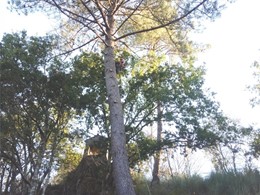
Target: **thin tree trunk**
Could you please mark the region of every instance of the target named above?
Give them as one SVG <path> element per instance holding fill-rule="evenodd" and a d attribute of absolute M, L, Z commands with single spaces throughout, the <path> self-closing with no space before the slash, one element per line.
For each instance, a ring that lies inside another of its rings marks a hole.
<path fill-rule="evenodd" d="M 114 51 L 114 42 L 112 39 L 112 35 L 114 27 L 114 19 L 112 14 L 108 12 L 107 16 L 109 27 L 107 27 L 106 46 L 104 52 L 105 73 L 105 77 L 107 92 L 108 99 L 110 112 L 111 128 L 111 149 L 113 164 L 113 176 L 117 195 L 134 195 L 135 193 L 130 173 L 129 166 L 128 157 L 126 147 L 126 139 L 124 123 L 122 105 L 119 90 L 118 82 L 116 76 L 115 64 Z"/>
<path fill-rule="evenodd" d="M 51 155 L 48 168 L 47 169 L 45 173 L 42 177 L 41 179 L 42 187 L 42 193 L 40 194 L 45 195 L 46 189 L 49 183 L 51 176 L 51 172 L 53 165 L 54 161 L 54 157 L 56 153 L 58 143 L 57 139 L 58 135 L 56 134 L 53 142 Z"/>
<path fill-rule="evenodd" d="M 171 164 L 169 155 L 169 151 L 166 151 L 167 155 L 167 159 L 170 172 L 171 177 L 173 180 L 173 172 Z"/>
<path fill-rule="evenodd" d="M 157 184 L 160 184 L 159 171 L 160 160 L 161 150 L 159 150 L 155 153 L 154 158 L 154 164 L 152 176 L 153 176 L 151 184 L 151 186 L 153 186 Z M 161 103 L 159 100 L 157 103 L 157 142 L 159 145 L 161 141 L 162 127 L 162 120 L 161 122 L 162 114 L 162 110 Z"/>
<path fill-rule="evenodd" d="M 42 190 L 41 195 L 45 195 L 46 190 L 50 180 L 51 172 L 51 171 L 48 171 L 46 178 L 44 181 L 45 182 L 41 182 L 43 183 L 42 188 Z M 50 170 L 51 170 L 52 166 L 52 164 L 49 169 Z"/>
<path fill-rule="evenodd" d="M 39 186 L 41 183 L 39 176 L 44 154 L 45 152 L 46 147 L 46 143 L 44 139 L 40 145 L 39 150 L 37 157 L 37 159 L 35 159 L 35 165 L 33 173 L 31 180 L 30 187 L 28 194 L 29 195 L 36 195 L 38 194 Z M 42 140 L 45 138 L 41 138 Z"/>
<path fill-rule="evenodd" d="M 38 177 L 40 169 L 41 159 L 37 160 L 35 161 L 37 161 L 36 164 L 33 174 L 31 181 L 31 184 L 28 195 L 36 195 L 37 193 L 38 186 L 39 182 L 38 181 Z"/>
<path fill-rule="evenodd" d="M 237 175 L 237 171 L 236 160 L 236 152 L 233 151 L 231 147 L 232 153 L 232 162 L 235 175 L 236 173 Z"/>

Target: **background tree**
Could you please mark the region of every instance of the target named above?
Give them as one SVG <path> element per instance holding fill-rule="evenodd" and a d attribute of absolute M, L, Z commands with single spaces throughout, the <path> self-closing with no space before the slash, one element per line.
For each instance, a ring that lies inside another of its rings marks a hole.
<path fill-rule="evenodd" d="M 254 134 L 255 130 L 253 127 L 245 127 L 241 125 L 238 121 L 233 121 L 226 117 L 221 116 L 216 121 L 215 128 L 215 132 L 219 135 L 219 139 L 215 145 L 208 148 L 205 150 L 209 151 L 212 157 L 212 161 L 215 168 L 216 172 L 220 173 L 224 173 L 226 174 L 231 172 L 235 174 L 239 173 L 239 169 L 244 168 L 252 169 L 250 162 L 247 160 L 251 161 L 250 151 L 248 148 L 252 139 L 251 135 Z"/>
<path fill-rule="evenodd" d="M 71 101 L 75 101 L 77 93 L 77 89 L 71 85 L 70 76 L 65 73 L 67 64 L 56 59 L 51 60 L 54 47 L 52 37 L 27 37 L 25 31 L 20 34 L 8 34 L 3 37 L 0 50 L 0 67 L 1 71 L 0 75 L 1 89 L 1 114 L 0 112 L 1 128 L 0 136 L 1 142 L 1 161 L 5 167 L 1 183 L 7 192 L 10 188 L 11 193 L 30 194 L 34 194 L 39 193 L 43 188 L 43 193 L 49 181 L 51 172 L 58 158 L 58 153 L 63 151 L 62 148 L 65 140 L 69 138 L 69 122 L 75 113 L 71 108 Z"/>
<path fill-rule="evenodd" d="M 256 134 L 254 139 L 251 144 L 251 149 L 254 156 L 254 157 L 259 158 L 260 152 L 260 136 L 259 131 L 258 129 L 258 134 Z"/>
<path fill-rule="evenodd" d="M 254 73 L 253 71 L 253 76 L 255 80 L 255 81 L 254 85 L 250 86 L 248 86 L 248 88 L 252 93 L 254 96 L 251 100 L 251 104 L 254 108 L 254 106 L 259 106 L 260 104 L 260 69 L 260 65 L 258 61 L 255 61 L 252 66 Z M 254 134 L 254 138 L 251 144 L 251 149 L 252 155 L 253 153 L 255 157 L 259 157 L 260 151 L 260 130 L 258 129 Z"/>

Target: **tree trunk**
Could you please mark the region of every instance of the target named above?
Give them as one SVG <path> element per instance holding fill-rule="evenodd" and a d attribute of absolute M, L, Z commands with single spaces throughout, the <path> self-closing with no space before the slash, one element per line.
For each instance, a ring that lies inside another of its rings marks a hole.
<path fill-rule="evenodd" d="M 126 147 L 126 139 L 124 123 L 122 105 L 119 90 L 118 82 L 116 76 L 115 64 L 114 49 L 114 42 L 112 38 L 112 35 L 114 27 L 114 18 L 112 14 L 108 13 L 107 16 L 109 27 L 107 27 L 106 45 L 104 52 L 105 76 L 106 86 L 109 105 L 110 112 L 111 128 L 111 151 L 113 163 L 113 176 L 117 195 L 134 195 L 135 193 L 130 173 L 129 166 L 128 157 Z"/>
<path fill-rule="evenodd" d="M 56 153 L 57 147 L 58 143 L 57 138 L 58 135 L 56 134 L 53 142 L 51 155 L 50 158 L 49 164 L 47 169 L 45 173 L 42 177 L 41 179 L 42 189 L 42 193 L 40 194 L 45 195 L 46 189 L 49 184 L 49 183 L 51 176 L 51 172 L 53 165 L 54 161 L 54 157 Z"/>
<path fill-rule="evenodd" d="M 30 188 L 28 194 L 29 195 L 37 195 L 39 190 L 39 186 L 41 185 L 40 178 L 39 178 L 41 166 L 43 161 L 43 157 L 46 149 L 46 144 L 45 140 L 41 142 L 39 147 L 38 150 L 39 150 L 38 152 L 37 159 L 33 159 L 31 160 L 35 160 L 35 164 L 33 173 L 30 184 Z M 41 138 L 42 140 L 45 138 Z"/>
<path fill-rule="evenodd" d="M 155 153 L 154 158 L 154 164 L 152 176 L 153 176 L 151 184 L 151 186 L 153 186 L 157 184 L 160 184 L 159 171 L 160 158 L 161 150 L 159 150 Z M 159 100 L 157 103 L 157 142 L 158 144 L 161 142 L 162 126 L 162 122 L 161 120 L 162 116 L 162 112 L 161 103 Z"/>
<path fill-rule="evenodd" d="M 38 177 L 40 169 L 40 166 L 41 160 L 36 160 L 36 164 L 33 175 L 31 181 L 31 185 L 29 190 L 28 195 L 36 195 L 38 192 L 38 185 L 39 187 Z"/>

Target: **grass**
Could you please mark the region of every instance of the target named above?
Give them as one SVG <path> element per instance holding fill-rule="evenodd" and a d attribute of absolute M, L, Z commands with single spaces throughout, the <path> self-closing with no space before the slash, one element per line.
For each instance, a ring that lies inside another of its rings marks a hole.
<path fill-rule="evenodd" d="M 208 178 L 203 178 L 197 175 L 189 176 L 191 177 L 183 176 L 176 176 L 172 179 L 166 181 L 162 181 L 161 184 L 154 187 L 150 187 L 150 181 L 148 181 L 144 178 L 140 177 L 134 177 L 136 192 L 139 195 L 260 195 L 260 174 L 258 170 L 252 171 L 247 171 L 236 173 L 231 172 L 227 173 L 211 173 Z"/>

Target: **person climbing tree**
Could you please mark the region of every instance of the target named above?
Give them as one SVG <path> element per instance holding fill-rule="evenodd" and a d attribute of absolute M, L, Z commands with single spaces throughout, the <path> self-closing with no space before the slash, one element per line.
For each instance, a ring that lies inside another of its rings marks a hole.
<path fill-rule="evenodd" d="M 125 65 L 126 67 L 125 60 L 122 58 L 120 58 L 118 62 L 117 60 L 115 63 L 116 69 L 116 73 L 118 74 L 124 70 L 125 70 Z"/>

